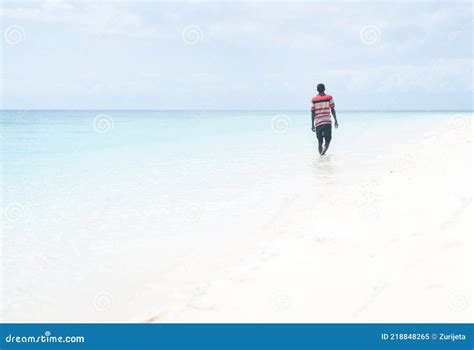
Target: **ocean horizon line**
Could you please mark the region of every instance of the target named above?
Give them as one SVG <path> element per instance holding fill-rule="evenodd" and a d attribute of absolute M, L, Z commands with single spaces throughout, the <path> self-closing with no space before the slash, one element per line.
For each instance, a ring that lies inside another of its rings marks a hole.
<path fill-rule="evenodd" d="M 102 108 L 94 109 L 47 109 L 11 108 L 9 109 L 0 109 L 0 112 L 19 111 L 25 112 L 30 111 L 60 112 L 63 111 L 126 111 L 153 112 L 202 112 L 206 111 L 213 112 L 283 112 L 281 111 L 290 112 L 305 112 L 311 110 L 309 109 L 198 109 L 135 109 L 117 109 L 113 108 L 107 109 Z M 337 109 L 337 111 L 344 112 L 444 112 L 442 113 L 451 112 L 474 112 L 474 109 L 454 109 L 450 110 L 446 109 Z"/>

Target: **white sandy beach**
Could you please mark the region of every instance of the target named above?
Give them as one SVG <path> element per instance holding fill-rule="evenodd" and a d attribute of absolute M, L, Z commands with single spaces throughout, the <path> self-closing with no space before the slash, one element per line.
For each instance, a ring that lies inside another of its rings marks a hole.
<path fill-rule="evenodd" d="M 381 113 L 343 112 L 328 155 L 319 158 L 313 133 L 309 131 L 307 113 L 288 111 L 288 116 L 271 112 L 208 112 L 183 135 L 186 118 L 177 118 L 181 114 L 128 112 L 115 116 L 115 129 L 107 135 L 91 133 L 86 112 L 69 112 L 77 118 L 64 118 L 62 112 L 48 115 L 57 125 L 54 134 L 65 138 L 52 139 L 32 125 L 34 133 L 13 129 L 6 144 L 11 156 L 4 181 L 4 197 L 20 212 L 6 212 L 9 223 L 3 238 L 3 321 L 8 322 L 435 322 L 470 322 L 472 314 L 472 182 L 472 113 L 393 112 Z M 58 144 L 76 146 L 82 142 L 86 150 L 54 153 Z M 285 122 L 283 130 L 273 130 L 275 115 Z M 26 149 L 26 157 L 14 157 L 20 144 Z M 38 134 L 45 136 L 30 146 L 24 140 L 34 140 Z M 69 129 L 84 132 L 70 135 Z"/>
<path fill-rule="evenodd" d="M 315 192 L 303 186 L 295 187 L 284 206 L 262 230 L 270 231 L 271 239 L 259 240 L 257 231 L 255 241 L 259 249 L 241 253 L 241 258 L 231 267 L 225 267 L 221 279 L 198 282 L 191 294 L 176 292 L 173 303 L 160 310 L 146 321 L 153 322 L 472 322 L 472 122 L 470 117 L 446 120 L 416 143 L 395 145 L 393 152 L 367 160 L 359 176 L 344 180 L 331 176 L 331 164 L 338 164 L 338 153 L 329 153 L 327 157 L 315 160 L 315 169 L 328 172 L 326 190 L 319 194 L 324 199 L 313 202 Z M 344 166 L 352 166 L 348 161 Z"/>

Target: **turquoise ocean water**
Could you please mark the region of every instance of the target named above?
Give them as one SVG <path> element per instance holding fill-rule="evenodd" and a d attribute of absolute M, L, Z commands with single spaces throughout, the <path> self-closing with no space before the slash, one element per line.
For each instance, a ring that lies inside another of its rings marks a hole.
<path fill-rule="evenodd" d="M 432 129 L 456 113 L 430 112 L 338 111 L 339 129 L 333 131 L 333 141 L 325 160 L 317 155 L 315 135 L 310 131 L 310 111 L 112 111 L 1 111 L 0 116 L 1 132 L 3 233 L 2 238 L 3 317 L 5 321 L 125 321 L 146 315 L 150 307 L 158 309 L 206 279 L 207 275 L 219 270 L 237 248 L 250 249 L 271 221 L 292 195 L 308 185 L 315 191 L 358 177 L 362 178 L 377 165 L 377 157 L 396 153 L 399 147 L 429 137 Z"/>

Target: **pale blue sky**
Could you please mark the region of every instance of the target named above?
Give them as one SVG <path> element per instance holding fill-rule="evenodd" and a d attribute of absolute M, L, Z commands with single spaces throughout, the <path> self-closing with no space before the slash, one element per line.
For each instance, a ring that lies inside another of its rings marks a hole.
<path fill-rule="evenodd" d="M 56 108 L 69 109 L 309 109 L 309 100 L 315 93 L 315 84 L 323 81 L 340 109 L 472 109 L 472 4 L 468 2 L 309 2 L 154 2 L 44 1 L 30 2 L 2 2 L 2 95 L 1 108 L 42 109 Z"/>

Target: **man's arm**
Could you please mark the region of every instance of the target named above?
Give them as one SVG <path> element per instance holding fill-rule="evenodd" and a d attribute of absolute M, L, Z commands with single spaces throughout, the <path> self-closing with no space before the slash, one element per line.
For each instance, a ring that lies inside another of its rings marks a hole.
<path fill-rule="evenodd" d="M 335 122 L 335 128 L 338 128 L 338 123 L 336 115 L 336 112 L 334 107 L 331 107 L 331 113 L 334 118 Z"/>
<path fill-rule="evenodd" d="M 314 122 L 315 114 L 315 110 L 311 110 L 311 129 L 314 133 L 315 129 Z"/>

